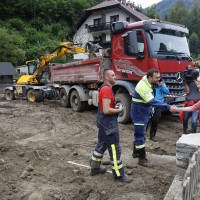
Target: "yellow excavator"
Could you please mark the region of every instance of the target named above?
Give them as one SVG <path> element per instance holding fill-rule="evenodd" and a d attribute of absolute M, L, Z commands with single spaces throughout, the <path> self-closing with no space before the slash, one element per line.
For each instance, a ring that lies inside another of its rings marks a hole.
<path fill-rule="evenodd" d="M 56 90 L 51 88 L 53 87 L 41 83 L 41 78 L 45 68 L 50 62 L 51 61 L 56 59 L 64 55 L 82 53 L 89 53 L 88 50 L 77 46 L 70 42 L 62 42 L 59 47 L 58 47 L 53 51 L 44 55 L 40 56 L 40 58 L 36 60 L 26 61 L 26 65 L 28 66 L 28 70 L 29 74 L 21 76 L 16 83 L 11 87 L 9 87 L 5 88 L 5 96 L 6 100 L 12 100 L 20 98 L 26 99 L 31 102 L 39 102 L 43 100 L 41 99 L 48 98 L 46 99 L 56 96 Z"/>

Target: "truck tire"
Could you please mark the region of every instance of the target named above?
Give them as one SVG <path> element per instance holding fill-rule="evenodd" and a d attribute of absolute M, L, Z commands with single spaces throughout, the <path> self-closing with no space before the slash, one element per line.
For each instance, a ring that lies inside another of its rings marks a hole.
<path fill-rule="evenodd" d="M 85 110 L 87 102 L 81 101 L 80 102 L 80 97 L 78 92 L 75 90 L 71 93 L 70 98 L 70 104 L 72 109 L 77 112 L 81 112 Z"/>
<path fill-rule="evenodd" d="M 15 99 L 14 90 L 7 90 L 9 89 L 5 90 L 5 99 L 9 101 L 14 100 Z"/>
<path fill-rule="evenodd" d="M 67 107 L 65 108 L 70 107 L 70 102 L 68 98 L 68 96 L 65 89 L 63 87 L 60 91 L 59 95 L 60 103 L 62 107 Z"/>
<path fill-rule="evenodd" d="M 132 122 L 131 121 L 130 115 L 131 101 L 131 96 L 129 94 L 125 93 L 117 93 L 115 96 L 115 105 L 118 104 L 122 104 L 122 105 L 124 108 L 122 112 L 122 113 L 119 114 L 118 119 L 119 123 L 125 124 L 128 123 Z"/>
<path fill-rule="evenodd" d="M 36 102 L 41 102 L 43 98 L 42 97 L 42 92 L 43 91 L 39 90 L 30 89 L 29 91 L 28 89 L 27 96 L 28 101 L 33 103 Z"/>

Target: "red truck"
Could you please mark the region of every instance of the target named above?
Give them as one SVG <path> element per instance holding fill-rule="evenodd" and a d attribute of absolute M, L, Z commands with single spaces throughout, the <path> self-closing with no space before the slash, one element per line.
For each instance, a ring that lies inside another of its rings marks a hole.
<path fill-rule="evenodd" d="M 130 121 L 130 112 L 131 96 L 137 83 L 146 73 L 150 68 L 158 68 L 162 75 L 162 78 L 170 90 L 170 94 L 165 97 L 166 102 L 173 104 L 183 103 L 185 97 L 183 81 L 179 73 L 185 71 L 187 66 L 191 66 L 194 67 L 190 54 L 187 39 L 188 33 L 188 29 L 184 26 L 156 20 L 148 20 L 133 23 L 121 22 L 114 22 L 111 26 L 111 49 L 108 49 L 103 52 L 101 57 L 92 58 L 51 67 L 51 83 L 56 83 L 60 85 L 59 93 L 61 105 L 67 107 L 71 106 L 74 111 L 83 111 L 90 105 L 98 106 L 98 89 L 102 83 L 102 74 L 104 69 L 111 69 L 116 73 L 117 81 L 113 88 L 115 95 L 116 103 L 121 103 L 124 107 L 124 111 L 119 117 L 119 122 L 126 123 Z"/>

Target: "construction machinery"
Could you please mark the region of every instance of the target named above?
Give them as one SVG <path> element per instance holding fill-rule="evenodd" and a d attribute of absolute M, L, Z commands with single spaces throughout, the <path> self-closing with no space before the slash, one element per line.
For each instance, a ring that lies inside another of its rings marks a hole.
<path fill-rule="evenodd" d="M 189 32 L 185 26 L 157 20 L 147 20 L 130 23 L 123 21 L 113 22 L 111 26 L 111 48 L 102 51 L 101 55 L 83 60 L 61 64 L 56 64 L 50 68 L 50 86 L 37 89 L 38 85 L 34 83 L 34 79 L 27 79 L 35 84 L 33 90 L 31 84 L 25 84 L 27 81 L 18 80 L 24 84 L 17 84 L 14 88 L 15 95 L 21 93 L 31 102 L 38 101 L 45 97 L 51 96 L 52 92 L 57 91 L 61 106 L 66 107 L 71 107 L 74 111 L 79 112 L 86 110 L 91 106 L 98 106 L 98 90 L 104 81 L 102 77 L 104 69 L 110 69 L 114 71 L 116 75 L 116 82 L 112 89 L 114 90 L 116 104 L 122 104 L 124 110 L 119 115 L 117 120 L 121 123 L 128 123 L 130 120 L 130 113 L 131 97 L 139 80 L 146 74 L 149 69 L 154 68 L 158 69 L 162 75 L 162 80 L 166 83 L 171 93 L 165 96 L 165 101 L 170 104 L 181 104 L 185 99 L 184 85 L 181 79 L 180 74 L 185 71 L 188 66 L 194 67 L 190 54 L 187 37 Z M 40 73 L 38 69 L 34 77 L 38 82 Z M 95 50 L 100 47 L 96 46 L 90 49 Z M 14 94 L 9 91 L 10 97 Z M 42 67 L 41 71 L 45 72 Z M 40 65 L 45 66 L 45 63 Z M 76 52 L 74 49 L 72 53 Z"/>
<path fill-rule="evenodd" d="M 50 53 L 45 54 L 41 56 L 36 60 L 26 61 L 26 65 L 28 66 L 28 75 L 24 75 L 20 77 L 16 83 L 11 87 L 7 87 L 5 90 L 5 96 L 6 100 L 11 100 L 15 99 L 20 98 L 26 99 L 31 102 L 39 102 L 43 100 L 41 99 L 49 99 L 56 96 L 57 95 L 56 91 L 55 86 L 53 87 L 50 85 L 45 84 L 41 81 L 43 73 L 45 69 L 45 67 L 49 65 L 50 61 L 54 60 L 64 55 L 74 54 L 81 53 L 88 53 L 88 50 L 77 46 L 70 42 L 62 42 L 59 47 L 58 47 Z"/>

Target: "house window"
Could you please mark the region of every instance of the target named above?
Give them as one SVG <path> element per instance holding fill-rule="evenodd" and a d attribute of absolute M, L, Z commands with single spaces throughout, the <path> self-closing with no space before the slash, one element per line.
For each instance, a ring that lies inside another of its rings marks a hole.
<path fill-rule="evenodd" d="M 110 20 L 111 24 L 113 22 L 119 21 L 119 15 L 114 15 L 116 16 L 110 16 Z"/>
<path fill-rule="evenodd" d="M 126 17 L 126 21 L 129 22 L 130 22 L 130 17 Z"/>
<path fill-rule="evenodd" d="M 96 18 L 98 19 L 94 19 L 94 26 L 99 26 L 101 23 L 101 18 Z"/>

